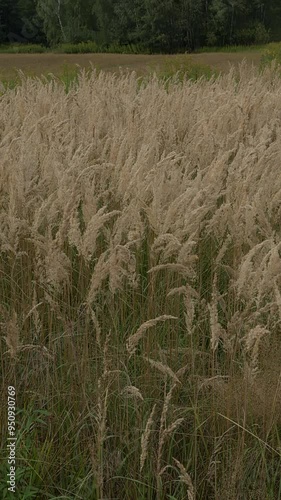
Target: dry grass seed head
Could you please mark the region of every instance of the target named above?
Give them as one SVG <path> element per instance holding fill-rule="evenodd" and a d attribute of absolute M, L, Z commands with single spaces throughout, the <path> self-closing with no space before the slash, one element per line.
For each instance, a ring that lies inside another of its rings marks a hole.
<path fill-rule="evenodd" d="M 161 362 L 156 361 L 144 356 L 143 359 L 145 359 L 150 365 L 158 370 L 165 375 L 168 376 L 173 379 L 175 383 L 181 384 L 180 380 L 178 378 L 171 368 L 166 364 L 164 364 Z"/>
<path fill-rule="evenodd" d="M 151 433 L 152 427 L 154 422 L 154 418 L 157 405 L 155 403 L 154 405 L 147 421 L 146 426 L 141 438 L 141 446 L 140 467 L 140 472 L 141 472 L 144 466 L 146 458 L 147 458 L 148 450 L 148 446 L 149 440 Z"/>
<path fill-rule="evenodd" d="M 5 325 L 6 333 L 6 338 L 5 336 L 6 343 L 8 347 L 11 358 L 16 359 L 16 356 L 18 352 L 21 348 L 20 337 L 20 330 L 18 322 L 18 317 L 16 312 L 14 309 L 11 319 L 7 321 Z"/>
<path fill-rule="evenodd" d="M 160 322 L 165 321 L 171 319 L 177 319 L 179 318 L 169 315 L 163 315 L 153 319 L 149 320 L 142 324 L 136 332 L 136 333 L 129 337 L 127 341 L 127 349 L 130 355 L 130 356 L 134 354 L 136 350 L 138 344 L 143 337 L 145 332 L 150 328 L 156 325 Z"/>
<path fill-rule="evenodd" d="M 191 477 L 188 473 L 186 469 L 177 459 L 173 458 L 174 461 L 181 473 L 180 477 L 180 481 L 181 481 L 187 485 L 188 489 L 188 500 L 195 500 L 195 493 L 193 483 Z"/>
<path fill-rule="evenodd" d="M 166 421 L 168 410 L 170 405 L 174 390 L 177 386 L 179 384 L 175 383 L 171 386 L 171 387 L 164 400 L 164 401 L 160 422 L 160 424 L 159 439 L 157 457 L 157 475 L 160 476 L 161 466 L 162 457 L 164 444 L 165 444 L 166 438 L 168 434 L 165 432 L 166 428 Z"/>

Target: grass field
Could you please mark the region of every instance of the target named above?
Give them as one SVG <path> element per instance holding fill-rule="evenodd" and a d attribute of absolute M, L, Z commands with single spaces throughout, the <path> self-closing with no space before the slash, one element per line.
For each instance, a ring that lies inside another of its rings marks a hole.
<path fill-rule="evenodd" d="M 60 76 L 67 71 L 71 73 L 76 69 L 78 64 L 81 68 L 89 68 L 91 64 L 98 69 L 111 72 L 118 71 L 119 67 L 126 68 L 133 70 L 139 75 L 145 75 L 154 70 L 162 70 L 168 65 L 172 66 L 174 62 L 175 66 L 195 64 L 203 66 L 209 66 L 219 71 L 227 71 L 230 64 L 238 65 L 245 58 L 251 64 L 258 65 L 261 57 L 260 52 L 245 52 L 241 53 L 216 53 L 176 55 L 174 56 L 152 55 L 110 54 L 8 54 L 0 53 L 0 79 L 5 81 L 15 79 L 19 69 L 28 75 L 37 76 L 45 75 L 51 73 Z"/>
<path fill-rule="evenodd" d="M 44 80 L 23 77 L 21 85 L 3 92 L 0 98 L 0 304 L 1 349 L 0 354 L 0 499 L 85 500 L 281 500 L 281 351 L 280 334 L 281 312 L 281 175 L 280 74 L 273 67 L 259 73 L 258 64 L 238 64 L 240 54 L 191 55 L 196 64 L 228 65 L 230 55 L 236 66 L 214 78 L 189 80 L 189 75 L 164 81 L 148 74 L 148 66 L 159 65 L 158 74 L 172 74 L 173 65 L 180 69 L 181 59 L 154 56 L 92 56 L 100 71 L 80 72 L 74 86 L 66 88 L 59 79 Z M 6 60 L 6 78 L 13 61 L 25 65 L 26 73 L 59 73 L 63 64 L 88 64 L 89 58 L 42 55 L 14 56 Z M 8 493 L 7 487 L 8 387 L 14 386 L 16 394 L 16 496 Z M 134 73 L 112 74 L 118 66 L 134 68 Z"/>

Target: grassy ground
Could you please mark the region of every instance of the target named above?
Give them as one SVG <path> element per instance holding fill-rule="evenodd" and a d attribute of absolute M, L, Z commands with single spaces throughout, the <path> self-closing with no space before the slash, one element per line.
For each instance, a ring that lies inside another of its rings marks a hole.
<path fill-rule="evenodd" d="M 197 53 L 211 53 L 215 52 L 224 53 L 231 53 L 252 52 L 256 52 L 264 50 L 271 44 L 263 44 L 259 45 L 235 45 L 220 47 L 216 47 L 204 46 L 200 48 L 195 51 Z"/>
<path fill-rule="evenodd" d="M 66 54 L 85 53 L 91 53 L 136 54 L 151 54 L 150 50 L 141 45 L 129 44 L 125 46 L 121 46 L 117 44 L 105 45 L 98 45 L 97 43 L 89 41 L 90 42 L 70 43 L 64 43 L 51 48 L 46 47 L 38 44 L 12 44 L 0 45 L 0 53 L 7 53 L 11 54 L 20 53 L 62 53 Z M 229 53 L 238 52 L 260 51 L 273 44 L 264 44 L 262 45 L 233 45 L 221 47 L 216 47 L 204 46 L 194 51 L 198 53 L 207 52 L 225 52 Z M 178 52 L 186 53 L 185 48 Z"/>
<path fill-rule="evenodd" d="M 134 70 L 138 76 L 144 76 L 154 71 L 169 75 L 179 70 L 183 70 L 191 75 L 191 77 L 205 75 L 209 75 L 213 72 L 227 71 L 232 63 L 236 67 L 244 58 L 251 64 L 259 65 L 261 56 L 259 52 L 245 52 L 241 53 L 213 53 L 170 55 L 156 55 L 114 54 L 53 54 L 49 53 L 39 54 L 0 54 L 0 80 L 3 82 L 16 82 L 18 78 L 18 71 L 21 70 L 27 75 L 32 76 L 37 76 L 46 75 L 51 73 L 59 77 L 67 78 L 71 75 L 75 74 L 78 66 L 88 69 L 91 65 L 99 70 L 114 72 L 119 70 L 119 68 Z"/>

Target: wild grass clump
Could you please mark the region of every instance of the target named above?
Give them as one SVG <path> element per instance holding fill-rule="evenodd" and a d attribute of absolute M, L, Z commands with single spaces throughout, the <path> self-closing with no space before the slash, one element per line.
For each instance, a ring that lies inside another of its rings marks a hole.
<path fill-rule="evenodd" d="M 86 53 L 105 53 L 128 54 L 149 54 L 150 52 L 148 49 L 141 45 L 135 44 L 131 44 L 121 45 L 116 43 L 106 44 L 99 44 L 94 41 L 87 41 L 89 42 L 71 43 L 63 43 L 53 48 L 53 52 L 73 54 Z"/>
<path fill-rule="evenodd" d="M 17 490 L 22 498 L 113 498 L 157 500 L 281 499 L 280 397 L 281 245 L 280 208 L 281 178 L 279 172 L 281 157 L 280 97 L 281 80 L 271 67 L 260 73 L 242 63 L 237 71 L 194 82 L 183 78 L 180 84 L 163 82 L 155 75 L 143 83 L 132 73 L 81 72 L 67 94 L 60 80 L 41 81 L 22 77 L 21 85 L 4 92 L 0 99 L 0 227 L 1 419 L 1 477 L 6 476 L 7 386 L 16 386 L 17 426 Z M 7 498 L 6 482 L 0 483 L 1 498 Z"/>
<path fill-rule="evenodd" d="M 196 81 L 201 78 L 209 80 L 212 78 L 215 78 L 219 76 L 219 71 L 216 69 L 206 65 L 195 63 L 190 60 L 184 60 L 180 57 L 175 57 L 173 60 L 169 59 L 164 59 L 162 64 L 157 73 L 159 79 L 165 82 L 172 80 L 172 82 L 182 82 L 188 79 L 192 81 Z"/>
<path fill-rule="evenodd" d="M 216 46 L 204 46 L 199 48 L 194 51 L 197 53 L 211 53 L 215 52 L 230 53 L 251 52 L 254 52 L 263 50 L 272 45 L 273 44 L 254 44 L 242 45 L 238 45 L 232 44 L 234 45 Z"/>
<path fill-rule="evenodd" d="M 16 54 L 25 53 L 44 53 L 48 51 L 47 47 L 44 46 L 39 44 L 25 44 L 17 43 L 19 44 L 14 44 L 0 45 L 0 53 L 7 53 L 11 54 L 16 53 Z"/>
<path fill-rule="evenodd" d="M 75 43 L 63 43 L 54 48 L 53 47 L 53 52 L 64 53 L 69 54 L 90 53 L 96 53 L 100 52 L 100 48 L 98 44 L 97 43 L 93 41 L 88 41 L 90 42 L 82 42 L 74 44 Z"/>
<path fill-rule="evenodd" d="M 275 62 L 280 65 L 281 65 L 281 43 L 271 43 L 266 47 L 262 53 L 261 60 L 261 64 L 262 68 L 263 68 Z"/>

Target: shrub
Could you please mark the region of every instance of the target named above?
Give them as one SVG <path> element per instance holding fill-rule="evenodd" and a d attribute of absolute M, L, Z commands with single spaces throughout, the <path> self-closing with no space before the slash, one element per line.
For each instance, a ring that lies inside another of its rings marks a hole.
<path fill-rule="evenodd" d="M 43 53 L 47 51 L 48 50 L 46 47 L 39 44 L 12 44 L 8 45 L 4 45 L 0 46 L 0 52 L 5 53 Z"/>
<path fill-rule="evenodd" d="M 54 48 L 54 52 L 70 54 L 89 53 L 95 53 L 100 52 L 100 47 L 93 41 L 87 41 L 89 42 L 71 43 L 65 43 L 61 44 Z"/>
<path fill-rule="evenodd" d="M 267 46 L 267 48 L 262 52 L 261 61 L 261 68 L 263 68 L 269 65 L 274 61 L 278 64 L 281 64 L 281 43 L 272 43 Z"/>
<path fill-rule="evenodd" d="M 234 41 L 237 44 L 247 45 L 256 44 L 264 44 L 270 42 L 270 31 L 266 29 L 262 23 L 257 22 L 246 28 L 237 31 Z"/>
<path fill-rule="evenodd" d="M 114 43 L 108 45 L 102 44 L 98 44 L 92 40 L 87 42 L 73 43 L 63 43 L 53 48 L 54 52 L 63 53 L 75 54 L 80 53 L 109 53 L 128 54 L 132 54 L 149 53 L 149 50 L 141 45 L 133 44 L 121 45 Z"/>

